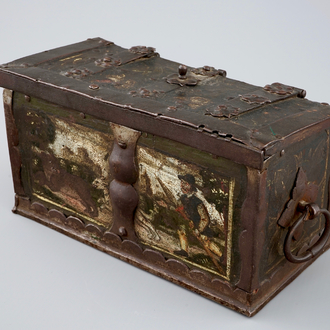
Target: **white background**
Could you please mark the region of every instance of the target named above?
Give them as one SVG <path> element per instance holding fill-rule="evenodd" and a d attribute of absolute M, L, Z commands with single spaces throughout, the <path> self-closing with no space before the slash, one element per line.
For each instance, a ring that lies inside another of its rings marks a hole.
<path fill-rule="evenodd" d="M 0 225 L 0 329 L 8 330 L 89 329 L 255 329 L 329 329 L 330 285 L 330 251 L 321 257 L 251 320 L 166 281 L 153 276 L 36 223 L 11 213 L 14 197 L 5 132 L 4 118 L 1 113 L 0 126 L 1 170 Z M 71 1 L 67 0 L 47 1 L 0 0 L 0 64 L 25 56 L 98 36 L 127 48 L 137 45 L 154 46 L 162 57 L 196 67 L 208 65 L 227 70 L 228 77 L 262 86 L 275 82 L 280 82 L 307 90 L 307 99 L 330 103 L 330 4 L 327 0 L 225 1 L 174 0 Z"/>

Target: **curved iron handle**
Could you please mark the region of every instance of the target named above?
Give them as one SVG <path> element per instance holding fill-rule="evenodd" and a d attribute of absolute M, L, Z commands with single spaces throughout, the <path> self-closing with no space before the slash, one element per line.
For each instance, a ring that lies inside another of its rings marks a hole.
<path fill-rule="evenodd" d="M 328 240 L 330 233 L 330 215 L 329 211 L 325 209 L 321 209 L 315 204 L 306 204 L 305 207 L 304 212 L 298 219 L 290 228 L 284 242 L 284 253 L 286 257 L 290 262 L 295 263 L 300 263 L 305 262 L 311 259 L 320 253 L 323 248 Z M 323 214 L 325 218 L 325 227 L 322 235 L 318 241 L 301 256 L 294 256 L 291 251 L 291 245 L 292 239 L 297 229 L 303 222 L 309 220 L 313 220 L 321 214 Z"/>

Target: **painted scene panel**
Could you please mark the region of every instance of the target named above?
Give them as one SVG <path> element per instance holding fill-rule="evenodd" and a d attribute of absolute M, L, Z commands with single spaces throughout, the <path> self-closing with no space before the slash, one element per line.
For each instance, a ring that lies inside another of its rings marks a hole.
<path fill-rule="evenodd" d="M 37 111 L 28 111 L 19 115 L 25 124 L 25 130 L 21 132 L 24 147 L 23 156 L 24 168 L 32 189 L 31 193 L 38 199 L 66 210 L 84 219 L 109 228 L 112 223 L 112 211 L 108 189 L 110 180 L 108 160 L 113 141 L 113 136 L 76 123 L 67 121 L 52 115 Z"/>
<path fill-rule="evenodd" d="M 147 147 L 138 147 L 137 151 L 139 168 L 139 175 L 138 188 L 140 201 L 135 217 L 136 234 L 143 243 L 159 250 L 173 257 L 180 259 L 186 263 L 220 275 L 228 279 L 230 275 L 231 253 L 232 218 L 232 202 L 234 186 L 234 180 L 207 168 L 178 159 Z"/>

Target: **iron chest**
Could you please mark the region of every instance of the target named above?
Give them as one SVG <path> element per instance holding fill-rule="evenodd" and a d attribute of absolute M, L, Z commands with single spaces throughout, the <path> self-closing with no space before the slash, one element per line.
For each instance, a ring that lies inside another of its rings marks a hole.
<path fill-rule="evenodd" d="M 330 215 L 328 211 L 329 189 L 329 146 L 330 106 L 305 100 L 305 90 L 277 83 L 259 87 L 227 78 L 225 71 L 210 67 L 190 68 L 161 58 L 154 48 L 141 46 L 125 49 L 103 39 L 97 38 L 23 58 L 0 67 L 0 85 L 4 87 L 4 105 L 13 178 L 16 196 L 14 211 L 109 254 L 171 281 L 251 317 L 329 247 Z"/>

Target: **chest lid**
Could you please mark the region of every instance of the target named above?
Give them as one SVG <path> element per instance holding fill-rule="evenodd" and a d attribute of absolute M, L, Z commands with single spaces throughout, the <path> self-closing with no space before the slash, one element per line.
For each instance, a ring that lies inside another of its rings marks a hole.
<path fill-rule="evenodd" d="M 161 58 L 154 48 L 141 46 L 125 49 L 101 38 L 94 38 L 78 43 L 29 56 L 0 66 L 0 85 L 4 87 L 68 107 L 107 120 L 175 140 L 255 168 L 263 168 L 265 159 L 273 155 L 302 134 L 330 125 L 330 106 L 303 99 L 306 94 L 303 90 L 277 83 L 260 87 L 227 78 L 225 71 L 206 66 L 199 68 L 188 68 L 177 63 Z"/>

